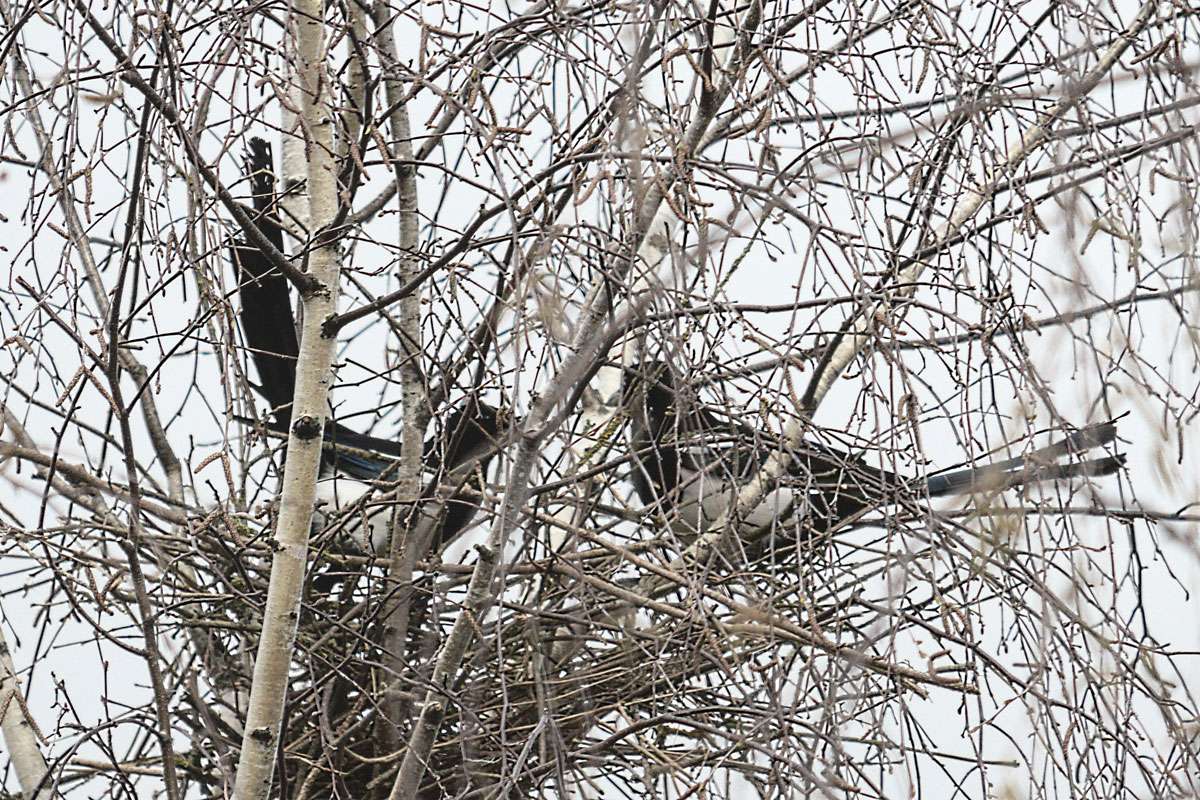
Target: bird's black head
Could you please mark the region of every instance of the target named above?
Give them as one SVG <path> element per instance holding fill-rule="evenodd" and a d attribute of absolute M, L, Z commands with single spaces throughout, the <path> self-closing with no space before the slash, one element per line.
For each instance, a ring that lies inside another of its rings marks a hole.
<path fill-rule="evenodd" d="M 655 440 L 659 439 L 676 426 L 677 391 L 670 366 L 662 360 L 645 360 L 627 368 L 623 377 L 623 404 L 630 415 L 635 430 Z"/>
<path fill-rule="evenodd" d="M 509 424 L 509 413 L 472 397 L 446 416 L 439 426 L 440 434 L 426 445 L 426 463 L 433 465 L 445 464 L 450 470 L 473 458 L 481 457 L 486 461 L 498 443 L 504 428 Z"/>
<path fill-rule="evenodd" d="M 675 403 L 675 383 L 669 366 L 662 360 L 646 360 L 625 368 L 622 384 L 622 400 L 625 405 L 635 407 L 644 403 L 647 410 L 654 414 L 665 414 Z"/>
<path fill-rule="evenodd" d="M 479 431 L 493 438 L 499 433 L 502 423 L 506 420 L 508 415 L 502 410 L 484 402 L 471 400 L 468 404 L 473 407 L 475 412 L 474 417 L 470 421 Z"/>

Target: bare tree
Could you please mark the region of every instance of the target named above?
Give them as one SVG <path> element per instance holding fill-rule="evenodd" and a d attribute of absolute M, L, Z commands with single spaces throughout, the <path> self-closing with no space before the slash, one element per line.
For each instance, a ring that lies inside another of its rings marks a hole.
<path fill-rule="evenodd" d="M 996 4 L 729 2 L 127 4 L 0 2 L 4 64 L 1 224 L 10 265 L 2 313 L 0 718 L 8 761 L 4 788 L 22 796 L 388 798 L 560 796 L 1193 797 L 1200 795 L 1200 632 L 1197 628 L 1197 255 L 1197 14 L 1184 3 Z"/>

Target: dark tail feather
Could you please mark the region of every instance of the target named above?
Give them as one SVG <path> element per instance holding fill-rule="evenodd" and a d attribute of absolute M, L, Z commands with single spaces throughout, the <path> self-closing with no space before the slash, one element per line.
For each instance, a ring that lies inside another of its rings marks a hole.
<path fill-rule="evenodd" d="M 1126 464 L 1126 457 L 1123 453 L 1071 464 L 1059 465 L 1049 468 L 1043 472 L 1034 471 L 1033 475 L 1035 480 L 1053 480 L 1068 479 L 1078 477 L 1099 477 L 1114 474 Z"/>
<path fill-rule="evenodd" d="M 1084 427 L 1059 441 L 1034 451 L 1020 460 L 1046 460 L 1103 446 L 1112 442 L 1116 439 L 1116 422 L 1109 421 Z"/>
<path fill-rule="evenodd" d="M 1088 476 L 1097 477 L 1115 473 L 1125 462 L 1125 455 L 1110 456 L 1066 464 L 1046 463 L 1052 460 L 1111 443 L 1116 439 L 1115 423 L 1107 422 L 1086 427 L 1050 445 L 1038 449 L 1025 456 L 1011 459 L 977 468 L 972 468 L 933 476 L 927 479 L 927 491 L 932 496 L 943 496 L 978 491 L 997 491 L 1030 483 Z"/>
<path fill-rule="evenodd" d="M 290 406 L 294 392 L 296 361 L 299 349 L 287 280 L 281 274 L 272 271 L 261 250 L 243 241 L 236 241 L 231 248 L 233 261 L 238 275 L 243 332 L 258 372 L 260 383 L 255 389 L 271 404 L 277 422 L 285 427 L 290 419 Z M 283 233 L 275 212 L 274 174 L 270 146 L 263 139 L 251 138 L 247 166 L 253 193 L 254 220 L 261 232 L 279 249 L 283 250 Z"/>
<path fill-rule="evenodd" d="M 254 389 L 271 404 L 273 415 L 269 428 L 286 433 L 289 427 L 299 349 L 288 283 L 284 276 L 274 271 L 260 249 L 241 238 L 230 246 L 239 284 L 242 330 L 261 382 Z M 436 469 L 444 464 L 448 472 L 479 457 L 479 468 L 484 471 L 491 456 L 488 448 L 494 444 L 500 425 L 497 411 L 484 403 L 474 403 L 448 420 L 446 442 L 426 444 L 425 455 L 426 466 Z M 325 464 L 362 480 L 378 479 L 390 463 L 387 458 L 371 458 L 371 453 L 399 458 L 401 451 L 400 442 L 361 434 L 332 421 L 324 427 L 324 438 L 332 446 L 325 455 Z M 281 252 L 284 244 L 276 206 L 274 170 L 270 147 L 263 139 L 253 138 L 249 143 L 247 170 L 253 194 L 253 219 L 262 234 Z M 473 518 L 479 507 L 464 491 L 448 499 L 446 519 L 435 544 L 453 539 Z M 472 476 L 461 476 L 468 490 L 478 492 Z"/>

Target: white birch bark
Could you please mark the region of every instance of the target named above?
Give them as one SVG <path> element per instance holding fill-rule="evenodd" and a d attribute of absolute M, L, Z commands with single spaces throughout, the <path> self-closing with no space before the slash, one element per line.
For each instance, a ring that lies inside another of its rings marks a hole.
<path fill-rule="evenodd" d="M 293 408 L 293 424 L 289 436 L 272 568 L 234 792 L 240 800 L 269 798 L 296 630 L 321 451 L 335 341 L 322 335 L 321 322 L 337 310 L 339 267 L 335 242 L 325 239 L 312 243 L 308 261 L 310 272 L 322 287 L 302 299 L 304 313 Z M 305 137 L 310 227 L 319 233 L 336 215 L 337 201 L 333 129 L 324 64 L 323 3 L 319 0 L 297 0 L 292 19 L 296 29 L 299 79 L 302 90 L 300 130 Z"/>
<path fill-rule="evenodd" d="M 25 703 L 3 631 L 0 626 L 0 730 L 3 734 L 4 744 L 16 773 L 23 797 L 27 800 L 40 800 L 51 796 L 50 788 L 42 785 L 47 773 L 47 765 L 39 746 L 39 738 Z"/>

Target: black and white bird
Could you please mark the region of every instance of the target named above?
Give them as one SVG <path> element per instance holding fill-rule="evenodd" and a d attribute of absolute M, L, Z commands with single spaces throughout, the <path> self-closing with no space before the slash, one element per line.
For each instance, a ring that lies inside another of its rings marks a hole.
<path fill-rule="evenodd" d="M 623 394 L 629 413 L 633 462 L 632 481 L 640 501 L 660 512 L 682 539 L 692 538 L 721 518 L 733 503 L 740 488 L 762 468 L 770 454 L 781 449 L 781 437 L 723 418 L 678 393 L 670 368 L 662 362 L 644 362 L 626 371 Z M 1084 427 L 1059 441 L 1021 457 L 913 480 L 870 465 L 857 455 L 807 440 L 787 451 L 791 459 L 786 474 L 755 509 L 737 523 L 743 539 L 752 540 L 781 525 L 800 526 L 809 533 L 821 533 L 862 511 L 914 499 L 1000 490 L 1029 483 L 1114 474 L 1125 462 L 1121 453 L 1059 464 L 1059 459 L 1111 444 L 1116 438 L 1115 423 L 1109 422 Z"/>
<path fill-rule="evenodd" d="M 385 492 L 388 476 L 401 452 L 401 442 L 362 434 L 331 420 L 324 428 L 325 447 L 317 489 L 318 526 L 337 519 L 346 538 L 363 552 L 386 554 L 396 499 Z M 231 252 L 238 279 L 243 333 L 260 379 L 253 389 L 271 404 L 271 429 L 286 433 L 290 426 L 299 347 L 287 279 L 273 267 L 260 249 L 245 239 L 232 243 Z M 502 422 L 500 411 L 470 397 L 459 409 L 447 415 L 439 426 L 441 434 L 426 441 L 422 456 L 423 466 L 434 475 L 424 492 L 420 511 L 436 528 L 428 544 L 435 548 L 453 539 L 470 523 L 480 507 L 473 497 L 494 453 Z M 269 144 L 255 137 L 250 142 L 247 164 L 253 198 L 253 222 L 281 253 L 285 243 L 276 205 L 273 164 Z M 449 485 L 461 489 L 444 498 L 436 497 L 436 487 Z"/>
<path fill-rule="evenodd" d="M 480 507 L 475 497 L 496 449 L 501 413 L 489 405 L 468 400 L 463 407 L 449 414 L 441 427 L 441 434 L 425 441 L 421 461 L 426 472 L 432 474 L 419 507 L 420 517 L 405 521 L 408 530 L 416 530 L 420 524 L 428 525 L 429 539 L 423 546 L 437 549 L 453 540 L 474 518 Z M 316 524 L 322 528 L 337 520 L 338 531 L 363 552 L 386 555 L 398 497 L 389 485 L 395 473 L 395 459 L 382 457 L 384 453 L 395 454 L 399 443 L 355 433 L 339 436 L 336 426 L 316 485 L 317 509 Z M 453 490 L 438 500 L 434 496 L 439 486 Z"/>

